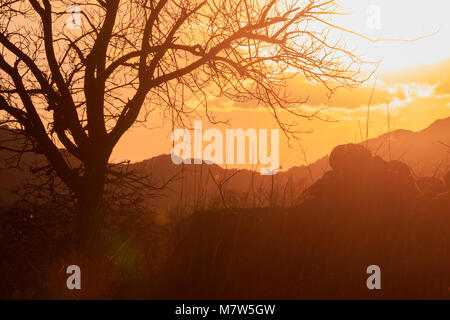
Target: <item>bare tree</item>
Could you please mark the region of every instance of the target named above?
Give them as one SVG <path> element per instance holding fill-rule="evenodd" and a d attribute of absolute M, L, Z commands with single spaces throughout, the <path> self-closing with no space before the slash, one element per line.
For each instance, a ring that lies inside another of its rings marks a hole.
<path fill-rule="evenodd" d="M 300 72 L 312 81 L 321 82 L 331 90 L 339 86 L 354 86 L 367 79 L 360 79 L 362 61 L 339 39 L 331 34 L 338 29 L 328 22 L 338 9 L 334 1 L 322 0 L 128 0 L 67 1 L 63 0 L 3 0 L 0 6 L 0 108 L 2 123 L 25 134 L 30 147 L 14 150 L 20 153 L 31 151 L 44 155 L 55 171 L 77 200 L 77 238 L 82 245 L 92 244 L 102 223 L 103 215 L 98 212 L 105 186 L 108 164 L 112 150 L 126 131 L 136 123 L 144 123 L 152 110 L 159 109 L 162 115 L 179 124 L 185 124 L 199 105 L 212 123 L 217 121 L 208 105 L 207 96 L 221 96 L 237 101 L 255 101 L 270 111 L 286 134 L 295 134 L 291 126 L 280 119 L 280 110 L 302 117 L 316 117 L 317 113 L 307 114 L 299 105 L 299 101 L 290 97 L 285 86 L 286 79 Z M 80 28 L 69 28 L 66 22 L 70 17 L 66 10 L 74 5 L 80 8 L 82 21 Z M 79 160 L 75 167 L 67 158 L 66 153 Z"/>

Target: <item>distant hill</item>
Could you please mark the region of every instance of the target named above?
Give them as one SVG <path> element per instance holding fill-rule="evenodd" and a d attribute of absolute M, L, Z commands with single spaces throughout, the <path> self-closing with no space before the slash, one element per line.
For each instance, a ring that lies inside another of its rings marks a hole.
<path fill-rule="evenodd" d="M 274 176 L 261 176 L 258 171 L 226 169 L 217 165 L 195 164 L 174 165 L 169 155 L 160 155 L 150 159 L 129 165 L 129 169 L 139 175 L 148 175 L 156 186 L 163 185 L 170 180 L 169 184 L 159 193 L 159 197 L 149 199 L 149 204 L 154 210 L 163 211 L 168 211 L 182 215 L 195 211 L 207 209 L 213 207 L 263 207 L 271 204 L 277 206 L 291 206 L 299 203 L 302 192 L 330 169 L 327 155 L 308 166 L 293 167 L 286 171 L 282 171 Z M 396 130 L 361 143 L 369 149 L 374 156 L 379 156 L 385 160 L 399 160 L 406 163 L 412 170 L 416 177 L 426 176 L 441 177 L 450 170 L 450 149 L 446 146 L 450 145 L 450 118 L 438 120 L 425 129 L 417 132 L 405 130 Z M 29 153 L 20 163 L 23 169 L 11 168 L 0 170 L 0 201 L 5 204 L 11 204 L 15 198 L 8 192 L 30 178 L 29 166 L 33 163 L 42 162 L 44 158 Z M 5 167 L 6 160 L 12 156 L 9 151 L 0 149 L 0 166 Z M 11 135 L 7 130 L 0 130 L 0 145 L 9 139 Z"/>
<path fill-rule="evenodd" d="M 266 206 L 271 203 L 278 206 L 291 206 L 299 203 L 301 192 L 324 175 L 330 168 L 327 155 L 307 166 L 297 166 L 281 172 L 274 176 L 261 176 L 258 172 L 246 170 L 225 169 L 216 165 L 189 165 L 177 166 L 172 163 L 169 155 L 161 155 L 132 165 L 136 170 L 153 174 L 155 181 L 161 184 L 175 174 L 180 173 L 179 179 L 172 183 L 169 189 L 163 192 L 163 196 L 155 206 L 161 209 L 171 210 L 178 208 L 183 212 L 208 208 L 219 205 L 246 207 L 253 207 Z M 442 178 L 450 169 L 450 149 L 446 146 L 450 145 L 450 117 L 436 121 L 431 125 L 423 130 L 416 132 L 405 130 L 396 130 L 361 143 L 369 149 L 374 156 L 378 156 L 387 161 L 392 160 L 398 160 L 407 164 L 412 170 L 415 177 L 433 177 Z M 218 185 L 224 181 L 222 188 L 223 200 Z"/>
<path fill-rule="evenodd" d="M 374 155 L 378 155 L 384 159 L 389 160 L 389 141 L 390 139 L 391 160 L 399 160 L 406 163 L 413 171 L 416 177 L 422 176 L 435 177 L 442 177 L 450 168 L 450 132 L 450 117 L 438 120 L 423 130 L 416 132 L 405 130 L 397 130 L 368 141 L 368 147 Z"/>

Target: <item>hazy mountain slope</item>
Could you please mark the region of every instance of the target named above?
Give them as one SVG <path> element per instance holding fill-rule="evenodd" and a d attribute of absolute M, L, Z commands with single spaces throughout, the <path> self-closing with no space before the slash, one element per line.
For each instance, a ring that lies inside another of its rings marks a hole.
<path fill-rule="evenodd" d="M 225 169 L 217 165 L 174 165 L 169 155 L 161 155 L 141 162 L 130 164 L 129 169 L 140 175 L 148 175 L 156 186 L 164 185 L 167 181 L 172 180 L 160 193 L 160 197 L 150 200 L 151 207 L 156 210 L 169 211 L 185 214 L 190 212 L 219 206 L 238 207 L 257 207 L 270 205 L 283 206 L 290 206 L 298 203 L 302 191 L 329 170 L 328 155 L 309 165 L 296 167 L 281 172 L 274 176 L 262 176 L 256 171 L 245 170 Z M 405 130 L 398 130 L 361 143 L 367 146 L 373 155 L 377 155 L 386 160 L 401 160 L 411 167 L 416 176 L 429 176 L 442 177 L 450 168 L 450 157 L 449 148 L 444 145 L 450 145 L 450 118 L 438 120 L 424 130 L 416 132 Z M 27 154 L 20 162 L 22 169 L 14 168 L 0 169 L 0 203 L 10 204 L 16 200 L 9 191 L 13 189 L 30 178 L 29 166 L 38 161 L 42 161 L 42 157 L 31 154 Z M 0 167 L 6 167 L 6 160 L 12 156 L 11 152 L 4 150 L 0 150 Z M 4 141 L 10 140 L 12 135 L 6 130 L 0 130 L 0 145 L 5 146 Z"/>
<path fill-rule="evenodd" d="M 223 206 L 254 207 L 270 205 L 288 206 L 297 204 L 302 191 L 329 170 L 328 155 L 307 166 L 294 167 L 286 171 L 281 172 L 274 176 L 262 176 L 257 172 L 246 170 L 227 170 L 215 165 L 191 165 L 177 166 L 172 163 L 169 155 L 162 155 L 133 165 L 136 170 L 153 173 L 155 180 L 162 183 L 178 172 L 179 178 L 172 183 L 170 189 L 163 191 L 164 197 L 157 201 L 155 206 L 161 209 L 172 209 L 177 207 L 184 212 L 206 208 L 216 205 Z M 416 132 L 405 130 L 397 130 L 362 143 L 376 156 L 379 156 L 385 160 L 399 160 L 411 167 L 416 177 L 427 176 L 442 177 L 450 168 L 450 157 L 449 148 L 444 145 L 450 145 L 450 118 L 438 120 L 424 130 Z M 222 189 L 222 195 L 212 176 L 218 184 L 225 181 Z"/>
<path fill-rule="evenodd" d="M 390 139 L 391 160 L 399 160 L 409 165 L 412 169 L 416 176 L 429 176 L 442 177 L 450 168 L 450 148 L 444 145 L 450 145 L 450 117 L 438 120 L 422 131 L 414 132 L 403 130 L 397 130 L 368 141 L 368 146 L 372 153 L 381 157 L 386 160 L 389 160 L 389 141 Z"/>

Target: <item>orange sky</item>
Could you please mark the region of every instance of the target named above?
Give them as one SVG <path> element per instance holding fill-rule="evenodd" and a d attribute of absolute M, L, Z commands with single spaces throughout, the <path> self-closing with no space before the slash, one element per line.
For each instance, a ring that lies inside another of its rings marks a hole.
<path fill-rule="evenodd" d="M 347 34 L 346 38 L 347 44 L 356 47 L 358 53 L 372 60 L 382 59 L 378 74 L 378 79 L 372 102 L 370 116 L 369 139 L 387 131 L 386 102 L 391 110 L 391 129 L 421 130 L 437 119 L 450 116 L 450 49 L 450 24 L 447 16 L 450 9 L 450 1 L 442 0 L 428 0 L 425 5 L 422 0 L 369 0 L 338 0 L 342 5 L 342 10 L 350 14 L 337 17 L 334 23 L 376 39 L 413 39 L 426 35 L 434 35 L 413 42 L 403 41 L 382 41 L 373 43 L 364 39 Z M 289 87 L 294 94 L 311 97 L 303 108 L 312 111 L 320 107 L 325 107 L 321 114 L 334 122 L 298 119 L 298 129 L 313 132 L 299 136 L 305 149 L 309 162 L 313 161 L 328 153 L 334 146 L 344 143 L 362 141 L 359 127 L 361 124 L 364 139 L 367 105 L 373 84 L 373 80 L 357 89 L 341 89 L 330 100 L 325 89 L 317 84 L 306 83 L 302 77 L 297 77 L 290 82 Z M 170 123 L 163 123 L 156 110 L 150 118 L 148 125 L 154 129 L 135 127 L 123 137 L 113 153 L 112 160 L 123 160 L 140 161 L 162 153 L 170 153 L 172 146 L 170 135 L 172 129 Z M 209 102 L 220 120 L 230 120 L 229 128 L 245 128 L 265 129 L 277 128 L 274 119 L 267 111 L 251 109 L 249 105 L 239 105 L 223 99 L 216 99 Z M 280 162 L 283 169 L 296 165 L 304 164 L 303 156 L 299 151 L 298 143 L 293 142 L 289 148 L 286 140 L 281 134 L 280 147 Z M 214 126 L 224 131 L 228 126 Z M 373 21 L 374 13 L 379 15 Z M 203 127 L 207 127 L 205 119 Z"/>

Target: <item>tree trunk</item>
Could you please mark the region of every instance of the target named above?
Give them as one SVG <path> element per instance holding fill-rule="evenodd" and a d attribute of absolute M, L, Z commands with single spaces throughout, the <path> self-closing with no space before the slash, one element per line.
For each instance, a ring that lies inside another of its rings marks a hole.
<path fill-rule="evenodd" d="M 87 192 L 78 199 L 77 211 L 76 214 L 76 237 L 75 235 L 76 245 L 82 249 L 92 247 L 99 239 L 99 235 L 102 224 L 100 202 L 101 204 L 102 194 L 97 192 L 94 188 L 90 187 L 86 189 Z"/>
<path fill-rule="evenodd" d="M 87 168 L 81 184 L 80 190 L 77 195 L 77 203 L 78 201 L 76 216 L 76 233 L 75 237 L 76 245 L 82 250 L 88 250 L 93 249 L 99 244 L 101 231 L 104 219 L 104 215 L 102 207 L 102 201 L 106 175 L 106 162 L 100 161 L 96 165 Z"/>

